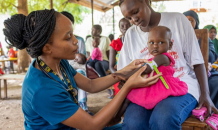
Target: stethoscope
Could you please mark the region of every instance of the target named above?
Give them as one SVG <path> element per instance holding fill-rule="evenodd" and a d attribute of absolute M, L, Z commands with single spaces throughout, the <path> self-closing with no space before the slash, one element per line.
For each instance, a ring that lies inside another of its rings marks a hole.
<path fill-rule="evenodd" d="M 39 58 L 36 58 L 36 62 L 42 72 L 48 77 L 61 85 L 69 94 L 73 97 L 75 101 L 77 101 L 76 103 L 78 104 L 78 102 L 76 98 L 72 93 L 70 89 L 68 87 L 68 89 L 65 87 L 59 82 L 49 75 L 42 67 L 39 62 L 41 62 L 37 59 Z M 74 90 L 75 95 L 77 95 L 78 91 L 77 89 L 73 87 L 73 92 Z M 63 71 L 65 71 L 64 68 Z M 62 65 L 61 67 L 63 68 Z M 66 71 L 65 73 L 67 74 Z"/>

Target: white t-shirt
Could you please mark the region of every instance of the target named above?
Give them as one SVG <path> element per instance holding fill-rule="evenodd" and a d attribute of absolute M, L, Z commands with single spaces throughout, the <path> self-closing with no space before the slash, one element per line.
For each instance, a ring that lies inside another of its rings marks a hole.
<path fill-rule="evenodd" d="M 205 63 L 204 62 L 199 46 L 194 30 L 187 18 L 182 14 L 178 13 L 169 13 L 163 12 L 165 13 L 161 13 L 161 18 L 158 26 L 165 26 L 169 28 L 171 30 L 172 34 L 172 38 L 174 41 L 171 51 L 169 51 L 170 55 L 174 58 L 175 62 L 175 67 L 174 65 L 175 70 L 174 77 L 179 77 L 181 81 L 184 81 L 188 86 L 188 93 L 192 94 L 196 99 L 197 101 L 199 100 L 200 92 L 200 86 L 193 70 L 193 65 L 201 64 Z M 118 70 L 122 69 L 132 61 L 136 59 L 148 59 L 152 58 L 152 55 L 150 55 L 148 49 L 147 44 L 148 36 L 149 32 L 144 32 L 137 26 L 134 25 L 130 28 L 129 28 L 125 35 L 125 41 L 121 50 L 118 62 Z"/>
<path fill-rule="evenodd" d="M 109 61 L 108 60 L 108 58 L 106 52 L 110 50 L 110 44 L 111 42 L 109 38 L 104 36 L 102 36 L 101 35 L 100 42 L 99 46 L 98 46 L 101 51 L 103 56 L 103 60 Z M 89 38 L 88 38 L 85 44 L 86 44 L 86 51 L 89 52 L 90 52 L 90 56 L 91 56 L 94 48 L 92 44 L 93 44 L 93 38 L 91 37 Z"/>

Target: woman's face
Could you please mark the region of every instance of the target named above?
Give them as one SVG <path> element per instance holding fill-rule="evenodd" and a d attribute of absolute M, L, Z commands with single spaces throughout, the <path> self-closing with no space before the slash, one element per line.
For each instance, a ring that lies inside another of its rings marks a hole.
<path fill-rule="evenodd" d="M 123 20 L 119 22 L 121 23 L 120 24 L 119 27 L 122 34 L 122 35 L 126 35 L 125 34 L 129 27 L 131 27 L 131 26 L 128 20 Z"/>
<path fill-rule="evenodd" d="M 123 15 L 126 19 L 130 21 L 130 23 L 131 23 L 137 26 L 145 28 L 146 27 L 149 25 L 150 19 L 151 11 L 148 5 L 148 0 L 141 0 L 143 1 L 137 0 L 126 0 L 121 4 L 120 9 L 121 7 L 121 11 Z"/>
<path fill-rule="evenodd" d="M 194 18 L 190 16 L 186 16 L 189 21 L 190 21 L 193 28 L 195 29 L 196 23 L 195 19 Z"/>
<path fill-rule="evenodd" d="M 78 41 L 74 35 L 73 34 L 73 30 L 71 21 L 68 18 L 61 14 L 59 14 L 59 15 L 56 19 L 56 23 L 54 31 L 49 41 L 51 42 L 50 45 L 51 54 L 50 54 L 53 58 L 62 59 L 67 59 L 71 60 L 75 58 L 75 55 L 78 51 L 78 44 L 77 46 Z"/>
<path fill-rule="evenodd" d="M 216 38 L 217 31 L 216 33 L 216 31 L 213 27 L 211 30 L 210 28 L 209 35 L 210 39 L 213 40 Z"/>

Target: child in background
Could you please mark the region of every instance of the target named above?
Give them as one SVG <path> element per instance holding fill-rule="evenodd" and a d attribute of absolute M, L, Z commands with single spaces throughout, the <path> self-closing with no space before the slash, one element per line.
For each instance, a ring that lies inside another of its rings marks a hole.
<path fill-rule="evenodd" d="M 95 66 L 93 65 L 98 61 L 102 61 L 103 60 L 101 51 L 98 46 L 99 46 L 100 42 L 100 37 L 94 37 L 93 40 L 93 44 L 92 44 L 94 48 L 92 54 L 91 53 L 91 58 L 89 58 L 89 61 L 88 61 L 91 66 Z"/>
<path fill-rule="evenodd" d="M 75 70 L 80 69 L 84 70 L 85 71 L 86 70 L 85 66 L 87 59 L 86 61 L 86 56 L 85 55 L 81 53 L 77 53 L 75 56 L 75 59 L 73 60 L 68 60 L 69 63 Z"/>
<path fill-rule="evenodd" d="M 119 56 L 120 51 L 122 48 L 124 40 L 125 34 L 129 27 L 131 27 L 131 25 L 129 21 L 124 18 L 123 18 L 119 21 L 119 26 L 121 34 L 122 33 L 120 37 L 117 39 L 112 41 L 110 45 L 111 46 L 110 48 L 109 67 L 110 70 L 112 74 L 113 73 L 117 71 L 117 63 Z M 117 87 L 119 83 L 119 82 L 115 84 L 114 85 L 115 95 L 119 92 L 119 88 Z"/>
<path fill-rule="evenodd" d="M 148 41 L 148 48 L 149 52 L 152 56 L 153 57 L 149 59 L 150 62 L 146 64 L 147 66 L 146 71 L 145 69 L 144 74 L 150 74 L 154 68 L 153 67 L 154 64 L 162 74 L 162 75 L 166 82 L 169 87 L 167 90 L 167 88 L 160 79 L 159 79 L 157 83 L 150 86 L 144 88 L 132 89 L 128 95 L 123 106 L 127 107 L 130 102 L 130 101 L 143 107 L 144 107 L 149 110 L 153 109 L 158 103 L 164 99 L 165 99 L 170 96 L 181 96 L 187 94 L 188 90 L 187 84 L 179 79 L 180 78 L 173 77 L 175 71 L 173 67 L 174 64 L 175 66 L 175 61 L 171 55 L 170 57 L 170 53 L 166 53 L 172 48 L 173 42 L 171 41 L 171 37 L 172 35 L 170 29 L 166 27 L 162 26 L 158 26 L 154 28 L 149 32 Z M 130 75 L 122 75 L 122 78 L 123 78 L 127 79 Z M 120 111 L 120 114 L 118 111 L 118 113 L 121 117 L 124 112 L 125 111 Z M 121 76 L 121 75 L 115 72 L 114 75 L 117 76 Z M 121 110 L 125 110 L 127 108 L 121 108 Z M 154 72 L 154 76 L 158 73 Z M 116 116 L 116 118 L 121 118 L 117 116 Z M 131 74 L 134 74 L 135 70 L 134 72 Z"/>
<path fill-rule="evenodd" d="M 86 74 L 86 69 L 85 65 L 87 60 L 85 55 L 81 53 L 78 53 L 75 55 L 75 59 L 73 60 L 68 60 L 69 64 L 78 72 L 83 75 L 87 77 Z M 88 110 L 87 103 L 87 93 L 83 90 L 78 88 L 78 101 L 81 108 L 91 115 L 93 115 L 93 113 L 92 113 Z"/>

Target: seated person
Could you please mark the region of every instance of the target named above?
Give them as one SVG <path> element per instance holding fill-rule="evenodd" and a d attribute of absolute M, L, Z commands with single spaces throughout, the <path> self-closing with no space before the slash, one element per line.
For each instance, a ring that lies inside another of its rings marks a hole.
<path fill-rule="evenodd" d="M 131 24 L 127 19 L 123 18 L 119 21 L 119 28 L 121 33 L 120 37 L 115 40 L 112 40 L 110 46 L 111 46 L 110 48 L 109 67 L 110 70 L 112 74 L 113 73 L 117 71 L 117 64 L 119 56 L 119 54 L 122 48 L 124 41 L 125 34 L 129 27 L 131 27 Z M 117 87 L 119 83 L 115 83 L 117 84 L 113 85 L 114 86 L 115 94 L 115 95 L 119 92 L 119 88 Z"/>
<path fill-rule="evenodd" d="M 121 117 L 118 117 L 123 115 L 126 108 L 130 102 L 137 104 L 149 110 L 153 109 L 159 102 L 165 99 L 170 96 L 181 96 L 187 94 L 188 90 L 187 84 L 179 79 L 178 77 L 173 77 L 175 71 L 173 67 L 175 65 L 175 61 L 171 55 L 170 57 L 170 53 L 166 53 L 172 48 L 173 43 L 171 39 L 172 34 L 169 28 L 162 26 L 157 26 L 152 29 L 149 33 L 148 40 L 148 48 L 149 52 L 152 56 L 153 57 L 149 59 L 149 63 L 146 64 L 147 68 L 144 72 L 144 74 L 148 74 L 152 72 L 151 76 L 152 74 L 156 75 L 157 73 L 151 71 L 157 67 L 158 67 L 158 69 L 163 75 L 163 77 L 164 81 L 159 79 L 157 83 L 150 86 L 144 88 L 134 89 L 130 91 L 123 105 L 123 106 L 118 113 L 116 118 L 120 118 Z M 126 75 L 119 75 L 121 74 L 115 72 L 113 75 L 117 76 L 121 76 L 122 78 L 127 79 L 132 74 Z M 131 73 L 134 74 L 135 71 Z"/>
<path fill-rule="evenodd" d="M 104 36 L 101 36 L 102 30 L 102 29 L 101 25 L 94 25 L 92 28 L 92 37 L 89 37 L 86 42 L 85 44 L 86 46 L 87 56 L 89 57 L 91 56 L 94 49 L 93 44 L 93 38 L 96 37 L 100 37 L 100 42 L 99 46 L 98 46 L 101 51 L 103 59 L 102 61 L 99 61 L 94 64 L 90 64 L 88 63 L 91 67 L 95 69 L 101 77 L 103 77 L 107 75 L 106 71 L 109 69 L 109 64 L 108 60 L 109 58 L 110 42 L 111 42 L 109 38 Z M 109 94 L 108 98 L 113 98 L 113 91 L 112 89 L 108 89 L 108 96 Z"/>
<path fill-rule="evenodd" d="M 93 40 L 93 44 L 92 44 L 94 48 L 91 56 L 89 59 L 88 64 L 92 66 L 95 66 L 95 63 L 99 61 L 100 61 L 104 60 L 102 59 L 102 55 L 101 51 L 98 46 L 99 46 L 100 41 L 100 37 L 94 37 Z"/>
<path fill-rule="evenodd" d="M 217 88 L 218 80 L 217 81 L 218 77 L 217 66 L 216 64 L 218 56 L 215 51 L 214 45 L 210 38 L 213 38 L 211 37 L 208 38 L 209 42 L 208 40 L 209 46 L 208 44 L 209 48 L 209 52 L 208 65 L 209 63 L 208 67 L 210 71 L 208 74 L 209 74 L 208 79 L 209 88 L 210 92 L 210 96 L 216 108 L 218 108 L 218 86 Z M 195 29 L 199 29 L 199 18 L 196 12 L 195 12 L 191 10 L 187 11 L 183 13 L 191 23 L 191 24 L 194 30 Z M 201 47 L 200 42 L 201 44 L 201 39 L 197 39 L 199 40 L 199 44 L 200 46 L 198 47 Z M 212 65 L 212 66 L 214 69 L 211 68 L 211 63 Z"/>
<path fill-rule="evenodd" d="M 87 60 L 86 61 L 86 57 L 85 55 L 81 53 L 77 53 L 75 56 L 75 59 L 73 60 L 68 60 L 69 64 L 78 72 L 87 77 L 86 74 L 86 69 L 85 65 Z M 93 113 L 92 113 L 88 110 L 87 103 L 87 92 L 83 90 L 78 88 L 78 102 L 81 108 L 87 112 L 91 115 L 93 115 Z"/>
<path fill-rule="evenodd" d="M 209 37 L 212 41 L 213 42 L 216 53 L 218 54 L 218 41 L 216 37 L 217 33 L 217 30 L 215 26 L 213 25 L 208 25 L 204 27 L 204 29 L 208 29 L 209 32 L 208 33 Z"/>

